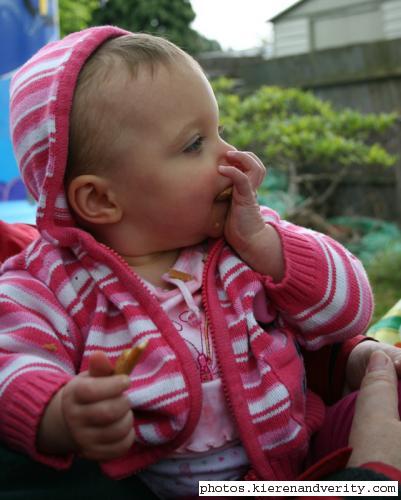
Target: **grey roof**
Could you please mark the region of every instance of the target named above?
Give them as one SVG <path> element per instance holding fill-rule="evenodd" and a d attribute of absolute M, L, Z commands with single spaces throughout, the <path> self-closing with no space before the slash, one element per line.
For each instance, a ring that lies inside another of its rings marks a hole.
<path fill-rule="evenodd" d="M 277 20 L 288 13 L 290 11 L 297 7 L 302 3 L 306 1 L 307 0 L 298 0 L 297 2 L 285 9 L 268 20 L 269 22 L 273 22 Z"/>

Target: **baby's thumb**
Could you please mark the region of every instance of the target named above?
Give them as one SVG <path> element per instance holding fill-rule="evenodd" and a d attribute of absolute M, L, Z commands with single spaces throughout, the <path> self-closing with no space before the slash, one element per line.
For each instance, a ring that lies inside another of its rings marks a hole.
<path fill-rule="evenodd" d="M 114 373 L 114 369 L 110 361 L 107 357 L 104 352 L 96 351 L 90 356 L 89 361 L 89 375 L 93 377 L 100 377 L 109 376 Z"/>
<path fill-rule="evenodd" d="M 366 413 L 363 417 L 372 418 L 372 415 L 392 417 L 399 419 L 398 406 L 398 384 L 396 371 L 393 363 L 387 354 L 382 351 L 378 350 L 373 352 L 369 360 L 365 376 L 362 382 L 357 402 L 357 407 L 356 411 L 359 413 Z"/>

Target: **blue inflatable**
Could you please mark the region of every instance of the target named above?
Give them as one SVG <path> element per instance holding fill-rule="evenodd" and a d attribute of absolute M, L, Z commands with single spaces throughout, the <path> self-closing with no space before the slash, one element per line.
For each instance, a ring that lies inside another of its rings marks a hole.
<path fill-rule="evenodd" d="M 5 75 L 14 70 L 22 64 L 41 47 L 49 41 L 58 37 L 57 13 L 57 2 L 50 0 L 0 0 L 0 47 L 7 48 L 1 52 L 0 63 L 0 75 Z"/>
<path fill-rule="evenodd" d="M 0 203 L 0 218 L 8 220 L 16 215 L 16 205 L 24 207 L 24 203 L 28 203 L 28 209 L 23 208 L 23 219 L 27 217 L 26 210 L 31 213 L 29 209 L 32 205 L 27 202 L 27 194 L 19 175 L 12 148 L 9 131 L 9 86 L 13 72 L 26 61 L 40 48 L 48 42 L 59 38 L 57 0 L 0 0 L 0 45 L 3 49 L 0 56 L 0 202 L 10 202 L 10 209 L 7 208 L 6 203 Z M 5 216 L 10 211 L 9 217 Z"/>

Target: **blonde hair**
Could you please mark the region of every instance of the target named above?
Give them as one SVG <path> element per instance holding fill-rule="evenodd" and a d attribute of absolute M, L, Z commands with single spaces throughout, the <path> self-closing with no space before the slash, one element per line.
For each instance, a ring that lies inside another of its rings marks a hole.
<path fill-rule="evenodd" d="M 161 64 L 169 68 L 178 63 L 188 63 L 198 65 L 192 57 L 174 44 L 163 38 L 143 33 L 137 33 L 114 38 L 101 45 L 90 57 L 83 67 L 79 75 L 75 91 L 70 118 L 69 139 L 69 148 L 65 179 L 67 184 L 75 177 L 82 174 L 104 172 L 108 164 L 112 161 L 113 143 L 118 140 L 119 131 L 118 122 L 113 124 L 114 114 L 113 104 L 116 76 L 122 80 L 128 77 L 135 78 L 140 68 L 145 67 L 150 71 L 152 76 L 157 68 Z"/>

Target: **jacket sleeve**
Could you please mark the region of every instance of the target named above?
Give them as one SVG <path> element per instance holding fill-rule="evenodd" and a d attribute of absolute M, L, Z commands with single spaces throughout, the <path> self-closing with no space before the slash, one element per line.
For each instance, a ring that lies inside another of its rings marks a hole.
<path fill-rule="evenodd" d="M 302 352 L 306 373 L 307 384 L 310 389 L 321 397 L 327 406 L 333 404 L 343 397 L 343 390 L 345 385 L 346 369 L 348 358 L 353 348 L 361 342 L 372 339 L 363 335 L 357 335 L 341 343 L 337 343 L 325 346 L 317 351 L 310 351 L 303 349 Z"/>
<path fill-rule="evenodd" d="M 72 457 L 53 457 L 40 454 L 36 447 L 36 438 L 39 425 L 46 406 L 58 390 L 74 376 L 78 367 L 77 355 L 80 339 L 76 326 L 61 307 L 46 285 L 33 278 L 25 271 L 10 271 L 0 276 L 0 436 L 10 447 L 26 453 L 36 460 L 57 468 L 63 468 L 70 465 Z"/>
<path fill-rule="evenodd" d="M 10 224 L 0 220 L 0 262 L 4 261 L 9 257 L 21 251 L 32 241 L 38 237 L 38 232 L 34 227 L 29 225 L 20 223 Z"/>
<path fill-rule="evenodd" d="M 316 350 L 325 345 L 342 341 L 353 336 L 364 333 L 367 328 L 371 317 L 373 305 L 372 293 L 366 274 L 360 261 L 338 242 L 323 234 L 281 220 L 275 212 L 263 206 L 261 212 L 266 222 L 272 225 L 277 231 L 281 239 L 285 264 L 285 277 L 277 284 L 269 277 L 265 277 L 265 284 L 268 296 L 279 313 L 280 321 L 290 326 L 301 346 L 307 349 Z"/>

